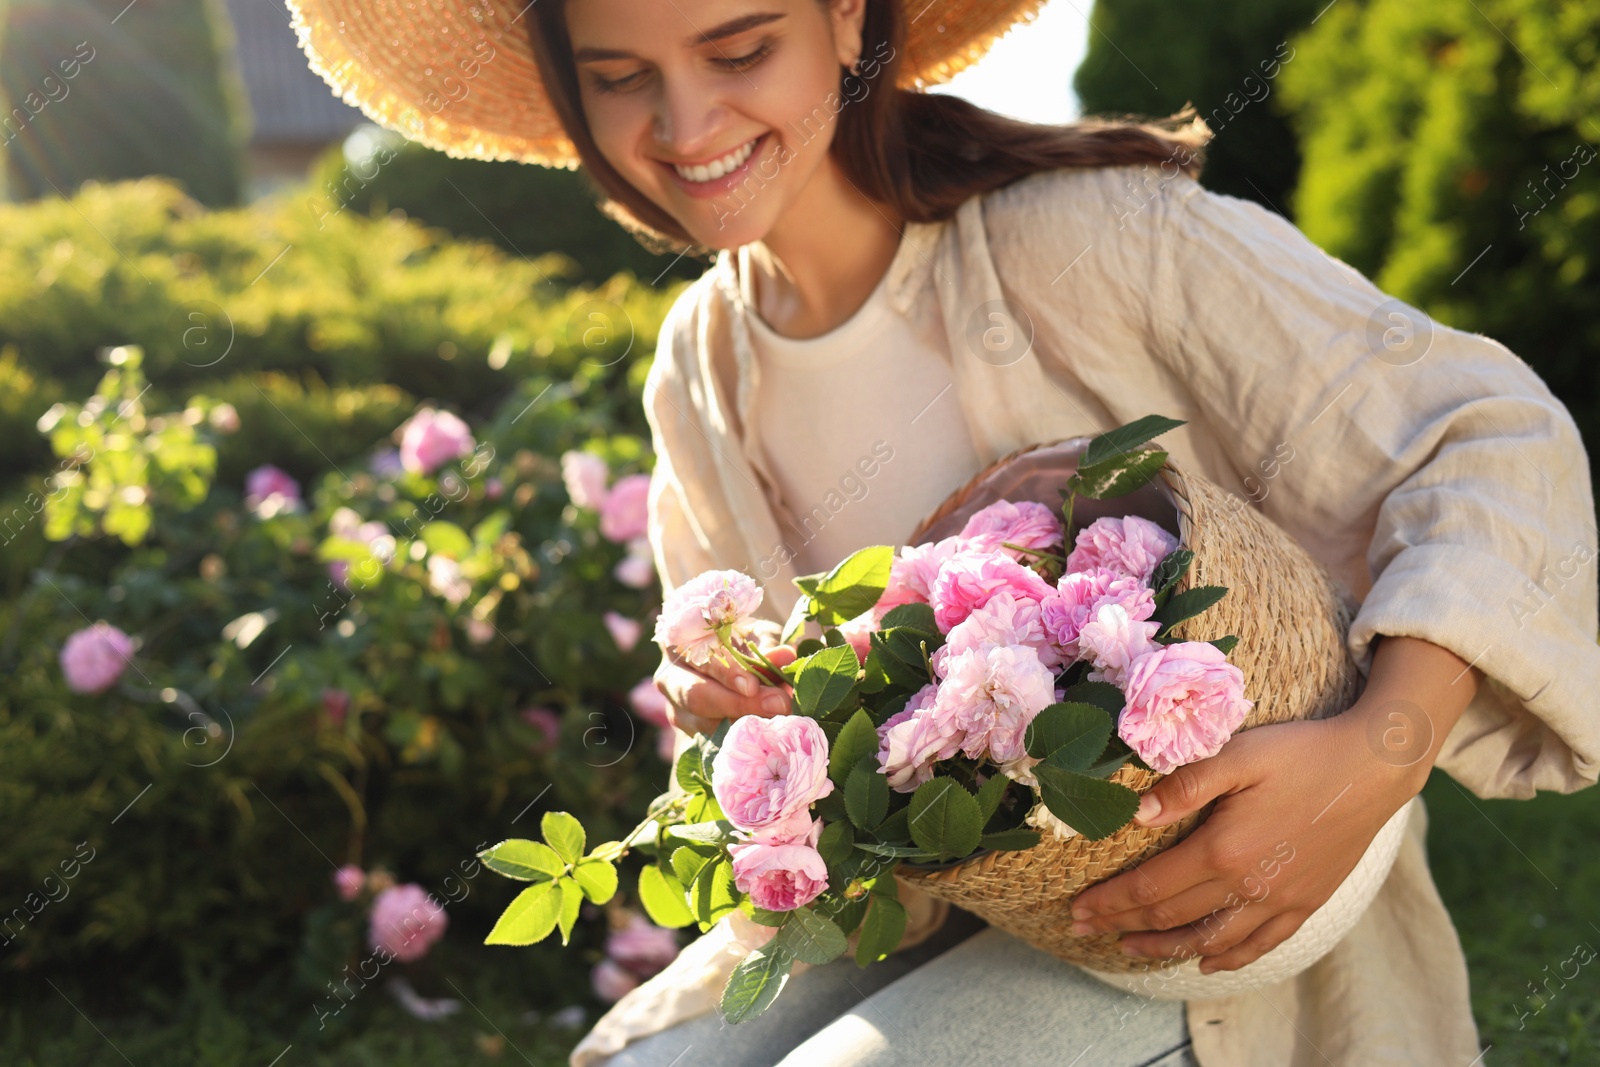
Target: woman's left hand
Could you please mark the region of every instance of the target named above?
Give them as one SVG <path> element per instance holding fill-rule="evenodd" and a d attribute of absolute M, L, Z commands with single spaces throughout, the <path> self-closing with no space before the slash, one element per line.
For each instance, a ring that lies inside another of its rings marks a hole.
<path fill-rule="evenodd" d="M 1421 789 L 1433 761 L 1422 759 L 1403 765 L 1368 742 L 1375 734 L 1369 720 L 1380 711 L 1358 701 L 1344 713 L 1327 719 L 1274 724 L 1240 732 L 1217 755 L 1178 768 L 1146 792 L 1140 812 L 1144 816 L 1155 797 L 1160 810 L 1140 824 L 1162 826 L 1217 800 L 1214 809 L 1188 837 L 1136 867 L 1078 894 L 1073 916 L 1087 915 L 1086 924 L 1074 923 L 1074 933 L 1126 932 L 1121 940 L 1125 953 L 1154 958 L 1201 956 L 1201 973 L 1244 967 L 1289 937 L 1342 884 L 1385 822 Z"/>

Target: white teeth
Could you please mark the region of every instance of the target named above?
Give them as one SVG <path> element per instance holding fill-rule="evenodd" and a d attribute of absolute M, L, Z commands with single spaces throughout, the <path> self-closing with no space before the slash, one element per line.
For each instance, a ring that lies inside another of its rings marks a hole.
<path fill-rule="evenodd" d="M 708 164 L 689 167 L 674 164 L 674 168 L 683 179 L 695 182 L 703 182 L 719 178 L 735 170 L 744 163 L 752 151 L 757 139 L 752 140 L 729 154 Z"/>

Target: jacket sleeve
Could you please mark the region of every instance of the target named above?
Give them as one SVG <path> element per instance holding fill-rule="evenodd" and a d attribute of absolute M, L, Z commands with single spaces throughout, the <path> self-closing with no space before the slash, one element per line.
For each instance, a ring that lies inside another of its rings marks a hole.
<path fill-rule="evenodd" d="M 1441 749 L 1437 765 L 1481 797 L 1529 797 L 1538 789 L 1568 792 L 1596 783 L 1600 741 L 1600 657 L 1594 502 L 1588 456 L 1572 415 L 1528 364 L 1493 339 L 1445 326 L 1389 297 L 1356 271 L 1324 253 L 1287 220 L 1253 203 L 1206 191 L 1186 177 L 1167 181 L 1141 225 L 1152 243 L 1151 307 L 1156 354 L 1184 381 L 1261 511 L 1323 555 L 1363 551 L 1371 582 L 1349 632 L 1349 647 L 1366 674 L 1376 634 L 1414 636 L 1442 646 L 1483 671 L 1484 683 Z"/>
<path fill-rule="evenodd" d="M 713 479 L 717 475 L 703 459 L 704 436 L 693 420 L 696 407 L 684 377 L 685 346 L 694 340 L 692 288 L 679 297 L 664 320 L 659 333 L 654 359 L 643 386 L 642 399 L 655 459 L 647 499 L 647 536 L 664 597 L 688 579 L 719 566 L 706 531 L 689 500 L 710 498 L 706 485 L 691 485 L 684 478 Z M 756 618 L 754 627 L 776 644 L 782 624 L 769 618 Z"/>

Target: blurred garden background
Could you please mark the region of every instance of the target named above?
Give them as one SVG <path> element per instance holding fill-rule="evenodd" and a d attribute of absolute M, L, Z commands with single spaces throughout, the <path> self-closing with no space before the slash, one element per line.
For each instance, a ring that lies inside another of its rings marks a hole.
<path fill-rule="evenodd" d="M 556 1064 L 608 1001 L 665 964 L 687 936 L 651 927 L 626 899 L 584 912 L 571 947 L 485 948 L 482 939 L 517 887 L 479 868 L 476 850 L 531 829 L 545 810 L 573 809 L 614 837 L 666 780 L 650 628 L 660 595 L 643 535 L 643 492 L 652 463 L 639 395 L 663 312 L 705 260 L 645 251 L 600 212 L 583 174 L 447 158 L 367 125 L 304 69 L 281 0 L 12 0 L 0 3 L 5 199 L 0 205 L 0 904 L 0 1064 Z M 1045 15 L 1079 25 L 1082 64 L 1029 67 L 1039 98 L 1073 98 L 1084 114 L 1167 114 L 1191 100 L 1216 131 L 1207 184 L 1286 214 L 1327 250 L 1438 320 L 1499 338 L 1545 378 L 1595 445 L 1600 441 L 1600 6 L 1526 0 L 1098 0 L 1050 0 Z M 1483 802 L 1437 771 L 1427 789 L 1433 871 L 1466 945 L 1487 1064 L 1600 1063 L 1600 977 L 1560 972 L 1579 947 L 1600 945 L 1600 792 Z M 425 914 L 424 931 L 383 967 L 371 966 L 373 915 Z"/>

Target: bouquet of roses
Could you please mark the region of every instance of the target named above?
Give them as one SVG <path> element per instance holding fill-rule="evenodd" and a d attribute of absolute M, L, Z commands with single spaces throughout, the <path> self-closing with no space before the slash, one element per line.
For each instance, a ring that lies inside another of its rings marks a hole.
<path fill-rule="evenodd" d="M 584 898 L 601 904 L 616 891 L 616 862 L 634 851 L 649 857 L 638 878 L 639 899 L 657 924 L 705 929 L 736 910 L 768 931 L 730 976 L 720 1006 L 730 1023 L 754 1017 L 772 1003 L 796 960 L 819 965 L 853 949 L 862 967 L 895 949 L 907 924 L 893 877 L 898 864 L 951 865 L 984 850 L 1028 849 L 1050 834 L 1102 839 L 1130 823 L 1138 794 L 1110 778 L 1127 762 L 1160 773 L 1215 754 L 1247 717 L 1242 672 L 1225 658 L 1235 640 L 1186 641 L 1171 637 L 1172 627 L 1217 602 L 1227 590 L 1213 585 L 1174 591 L 1193 558 L 1171 533 L 1140 516 L 1098 518 L 1068 539 L 1075 496 L 1114 498 L 1146 484 L 1167 456 L 1146 442 L 1181 422 L 1150 416 L 1093 439 L 1063 491 L 1060 511 L 1034 501 L 998 501 L 973 514 L 959 534 L 919 547 L 864 547 L 826 573 L 794 579 L 803 593 L 783 633 L 785 643 L 814 621 L 824 636 L 800 640 L 795 661 L 779 668 L 756 645 L 753 624 L 764 593 L 752 578 L 732 569 L 704 572 L 671 591 L 657 620 L 655 639 L 697 665 L 722 656 L 795 691 L 790 715 L 741 717 L 695 739 L 676 762 L 674 788 L 656 799 L 634 832 L 585 854 L 583 827 L 566 812 L 545 815 L 545 844 L 513 839 L 480 854 L 491 870 L 534 883 L 512 902 L 487 942 L 528 945 L 560 926 L 564 942 Z"/>

